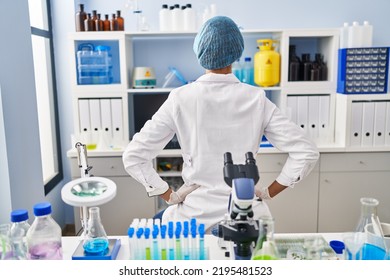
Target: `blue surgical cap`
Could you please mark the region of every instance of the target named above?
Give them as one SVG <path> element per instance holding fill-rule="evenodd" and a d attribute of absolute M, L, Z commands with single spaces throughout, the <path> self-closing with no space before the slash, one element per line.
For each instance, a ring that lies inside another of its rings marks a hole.
<path fill-rule="evenodd" d="M 241 33 L 234 21 L 227 17 L 223 16 L 217 16 L 207 20 L 195 38 L 193 48 L 200 64 L 204 68 L 209 70 L 225 68 L 241 57 L 244 47 L 244 41 Z"/>

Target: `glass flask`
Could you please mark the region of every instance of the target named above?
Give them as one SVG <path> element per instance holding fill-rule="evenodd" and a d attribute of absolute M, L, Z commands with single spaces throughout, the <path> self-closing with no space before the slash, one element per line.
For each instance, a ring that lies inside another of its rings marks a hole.
<path fill-rule="evenodd" d="M 365 230 L 365 226 L 372 223 L 372 215 L 377 216 L 377 208 L 379 204 L 379 201 L 374 198 L 364 197 L 360 199 L 361 207 L 360 219 L 355 230 L 357 232 L 364 232 Z"/>
<path fill-rule="evenodd" d="M 259 219 L 259 234 L 257 242 L 255 247 L 253 251 L 251 259 L 254 260 L 275 260 L 280 258 L 279 254 L 274 238 L 274 219 L 268 216 L 264 216 Z"/>
<path fill-rule="evenodd" d="M 84 239 L 83 246 L 84 250 L 87 255 L 103 255 L 107 252 L 109 243 L 107 236 L 101 221 L 100 214 L 100 207 L 90 207 L 89 210 L 89 216 L 86 231 L 85 241 Z"/>

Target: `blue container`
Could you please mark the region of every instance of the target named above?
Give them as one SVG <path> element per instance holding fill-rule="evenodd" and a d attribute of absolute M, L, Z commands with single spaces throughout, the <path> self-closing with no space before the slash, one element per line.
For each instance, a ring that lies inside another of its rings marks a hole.
<path fill-rule="evenodd" d="M 370 94 L 387 93 L 389 54 L 389 47 L 372 47 L 370 48 L 355 48 L 339 49 L 338 56 L 338 69 L 337 92 L 345 94 Z"/>
<path fill-rule="evenodd" d="M 381 248 L 371 244 L 365 244 L 363 247 L 363 254 L 362 259 L 365 260 L 384 260 L 385 255 L 385 251 Z"/>

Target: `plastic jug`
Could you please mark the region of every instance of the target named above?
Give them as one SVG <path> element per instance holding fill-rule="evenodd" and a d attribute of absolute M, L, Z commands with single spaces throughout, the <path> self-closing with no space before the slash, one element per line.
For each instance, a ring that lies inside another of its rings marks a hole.
<path fill-rule="evenodd" d="M 254 81 L 257 85 L 265 87 L 273 86 L 278 84 L 280 80 L 280 54 L 275 51 L 274 45 L 275 41 L 268 39 L 260 39 L 262 40 L 257 40 L 259 51 L 255 54 L 254 59 Z"/>

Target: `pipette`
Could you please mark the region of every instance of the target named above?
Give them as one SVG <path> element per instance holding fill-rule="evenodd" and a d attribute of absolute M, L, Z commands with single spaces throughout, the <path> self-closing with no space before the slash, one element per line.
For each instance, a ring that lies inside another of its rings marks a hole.
<path fill-rule="evenodd" d="M 174 246 L 173 233 L 174 235 L 173 228 L 173 222 L 171 221 L 169 222 L 168 223 L 168 233 L 169 241 L 168 245 L 169 251 L 169 260 L 174 260 L 175 258 L 174 250 Z"/>
<path fill-rule="evenodd" d="M 176 229 L 175 231 L 176 243 L 175 247 L 176 251 L 176 260 L 182 260 L 182 252 L 180 234 L 181 236 L 181 229 L 182 227 L 180 222 L 176 222 Z"/>
<path fill-rule="evenodd" d="M 204 224 L 200 224 L 199 227 L 199 258 L 200 260 L 204 260 L 206 259 L 205 252 L 204 242 L 205 226 Z"/>

